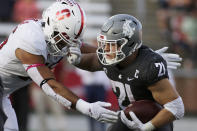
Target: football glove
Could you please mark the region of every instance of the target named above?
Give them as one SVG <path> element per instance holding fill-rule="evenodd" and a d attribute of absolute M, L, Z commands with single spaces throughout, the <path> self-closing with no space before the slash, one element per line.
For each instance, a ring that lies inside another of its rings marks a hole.
<path fill-rule="evenodd" d="M 67 61 L 71 64 L 76 65 L 80 63 L 81 58 L 81 54 L 80 47 L 76 47 L 72 46 L 71 47 L 70 46 L 68 50 Z"/>
<path fill-rule="evenodd" d="M 155 52 L 159 54 L 166 60 L 167 64 L 167 68 L 170 69 L 178 69 L 176 68 L 181 66 L 182 65 L 178 62 L 182 61 L 182 59 L 178 54 L 168 53 L 164 53 L 167 51 L 168 47 L 164 47 L 162 48 L 155 51 Z"/>
<path fill-rule="evenodd" d="M 130 111 L 129 113 L 131 117 L 132 121 L 128 119 L 125 115 L 123 111 L 121 111 L 121 121 L 130 129 L 140 131 L 151 131 L 155 129 L 154 125 L 150 122 L 152 121 L 150 121 L 144 124 L 140 121 L 134 113 L 135 112 Z"/>
<path fill-rule="evenodd" d="M 117 122 L 118 118 L 118 113 L 108 109 L 106 109 L 106 107 L 110 107 L 111 105 L 110 103 L 102 102 L 99 101 L 94 103 L 90 103 L 86 102 L 81 99 L 79 100 L 78 101 L 76 105 L 76 109 L 84 114 L 89 116 L 93 118 L 98 121 L 102 122 L 113 123 Z"/>

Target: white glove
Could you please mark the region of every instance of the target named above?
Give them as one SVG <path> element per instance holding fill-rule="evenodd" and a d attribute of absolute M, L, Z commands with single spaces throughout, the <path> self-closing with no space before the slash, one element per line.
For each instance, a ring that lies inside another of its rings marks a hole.
<path fill-rule="evenodd" d="M 127 118 L 124 113 L 125 112 L 121 111 L 121 121 L 130 129 L 136 130 L 139 131 L 151 131 L 155 129 L 154 125 L 150 122 L 152 121 L 150 121 L 144 124 L 140 121 L 134 113 L 135 112 L 130 111 L 129 113 L 132 119 L 132 121 L 128 119 Z"/>
<path fill-rule="evenodd" d="M 104 122 L 113 123 L 117 122 L 118 118 L 118 112 L 115 112 L 108 109 L 106 109 L 106 107 L 110 107 L 111 105 L 110 103 L 102 102 L 99 101 L 94 103 L 89 103 L 81 99 L 80 98 L 77 102 L 76 107 L 76 109 L 82 113 L 91 117 L 97 120 L 97 121 Z"/>
<path fill-rule="evenodd" d="M 161 55 L 167 62 L 167 68 L 170 69 L 178 69 L 176 68 L 182 65 L 178 62 L 182 61 L 182 58 L 177 54 L 169 53 L 165 53 L 168 48 L 169 47 L 164 47 L 162 48 L 155 51 L 155 52 Z"/>
<path fill-rule="evenodd" d="M 70 46 L 68 50 L 67 61 L 71 64 L 76 65 L 80 63 L 81 57 L 81 52 L 79 47 L 75 47 L 71 46 L 71 48 Z"/>

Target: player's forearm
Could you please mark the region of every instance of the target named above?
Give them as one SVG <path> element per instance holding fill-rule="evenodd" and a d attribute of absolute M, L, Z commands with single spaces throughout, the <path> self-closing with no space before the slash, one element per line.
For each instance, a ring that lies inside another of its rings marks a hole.
<path fill-rule="evenodd" d="M 165 109 L 164 109 L 160 111 L 151 121 L 153 125 L 157 128 L 158 128 L 164 125 L 173 121 L 174 119 L 175 121 L 175 118 L 173 114 L 167 110 Z"/>
<path fill-rule="evenodd" d="M 90 53 L 96 53 L 97 47 L 89 44 L 83 43 L 82 48 L 81 46 L 81 51 L 83 54 Z"/>
<path fill-rule="evenodd" d="M 161 127 L 161 126 L 173 121 L 173 120 L 182 118 L 184 115 L 184 105 L 182 100 L 180 96 L 179 97 L 171 101 L 166 103 L 162 106 L 164 106 L 164 109 L 159 112 L 151 121 L 154 126 L 157 127 Z"/>
<path fill-rule="evenodd" d="M 70 102 L 71 102 L 71 108 L 74 109 L 75 109 L 77 101 L 78 101 L 79 97 L 76 95 L 71 91 L 67 88 L 65 87 L 61 84 L 57 82 L 53 83 L 55 82 L 53 82 L 52 86 L 51 86 L 54 92 L 59 95 L 61 96 Z M 58 100 L 58 102 L 59 102 L 63 104 L 62 102 Z M 50 84 L 50 81 L 49 82 Z M 52 81 L 51 82 L 52 84 Z"/>
<path fill-rule="evenodd" d="M 80 63 L 76 65 L 77 67 L 84 70 L 90 71 L 94 72 L 92 71 L 97 71 L 102 70 L 102 68 L 99 62 L 96 54 L 94 53 L 90 53 L 88 54 L 84 54 L 82 55 Z"/>
<path fill-rule="evenodd" d="M 42 64 L 35 64 L 31 65 L 27 64 L 22 65 L 24 66 L 28 74 L 31 78 L 47 95 L 51 97 L 55 100 L 63 105 L 68 108 L 75 108 L 75 105 L 78 99 L 79 98 L 68 89 L 63 86 L 62 84 L 56 81 L 53 74 L 50 70 L 49 68 Z"/>

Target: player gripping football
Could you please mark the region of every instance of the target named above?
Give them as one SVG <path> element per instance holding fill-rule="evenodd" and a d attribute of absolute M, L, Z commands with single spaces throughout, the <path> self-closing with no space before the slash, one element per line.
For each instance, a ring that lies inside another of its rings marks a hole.
<path fill-rule="evenodd" d="M 101 31 L 97 38 L 98 44 L 98 48 L 96 53 L 84 54 L 83 55 L 80 63 L 75 66 L 91 71 L 96 71 L 103 70 L 111 81 L 113 86 L 113 90 L 118 99 L 119 105 L 122 110 L 126 108 L 130 103 L 134 101 L 145 100 L 149 100 L 159 104 L 164 107 L 151 119 L 148 122 L 144 123 L 136 116 L 134 112 L 130 111 L 130 116 L 133 120 L 129 120 L 125 115 L 123 111 L 121 111 L 120 119 L 108 130 L 111 131 L 134 131 L 132 130 L 149 131 L 153 130 L 162 131 L 173 131 L 173 120 L 182 118 L 184 114 L 184 107 L 183 102 L 181 98 L 176 90 L 171 84 L 168 79 L 168 71 L 167 67 L 172 68 L 172 66 L 176 66 L 178 64 L 174 63 L 168 62 L 168 67 L 165 60 L 166 56 L 159 55 L 164 49 L 159 50 L 158 53 L 143 45 L 142 38 L 142 26 L 139 20 L 134 17 L 130 15 L 124 14 L 118 14 L 108 19 L 106 23 L 102 26 Z"/>

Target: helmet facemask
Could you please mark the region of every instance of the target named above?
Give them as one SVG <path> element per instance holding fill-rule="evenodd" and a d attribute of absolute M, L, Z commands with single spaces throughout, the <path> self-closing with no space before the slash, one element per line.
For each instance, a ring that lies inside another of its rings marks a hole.
<path fill-rule="evenodd" d="M 72 41 L 67 39 L 65 33 L 54 32 L 52 36 L 48 38 L 50 39 L 47 40 L 47 48 L 49 53 L 54 56 L 64 56 L 68 54 L 68 47 L 73 46 L 79 46 L 77 47 L 81 46 L 76 44 L 78 43 L 76 41 L 78 40 L 74 40 Z"/>
<path fill-rule="evenodd" d="M 128 40 L 124 38 L 116 40 L 104 40 L 99 37 L 97 38 L 98 44 L 97 54 L 100 61 L 103 65 L 113 65 L 117 63 L 118 63 L 123 60 L 126 56 L 122 50 L 122 49 L 124 46 L 128 41 Z"/>

